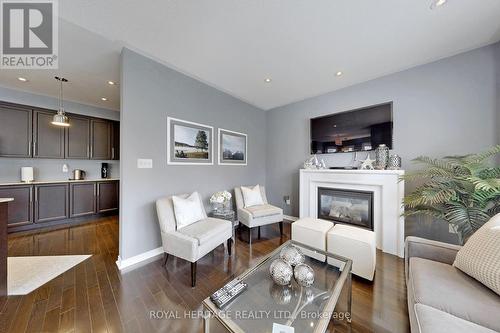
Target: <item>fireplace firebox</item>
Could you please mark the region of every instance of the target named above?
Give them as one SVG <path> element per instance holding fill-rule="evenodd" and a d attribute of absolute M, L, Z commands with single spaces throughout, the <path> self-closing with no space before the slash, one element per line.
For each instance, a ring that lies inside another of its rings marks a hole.
<path fill-rule="evenodd" d="M 318 218 L 334 221 L 336 223 L 348 224 L 368 229 L 373 231 L 373 192 L 352 190 L 318 187 Z"/>

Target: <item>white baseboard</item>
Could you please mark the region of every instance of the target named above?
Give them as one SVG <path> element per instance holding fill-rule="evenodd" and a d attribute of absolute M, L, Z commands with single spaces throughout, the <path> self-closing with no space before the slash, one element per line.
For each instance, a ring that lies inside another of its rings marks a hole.
<path fill-rule="evenodd" d="M 284 215 L 283 214 L 284 219 L 288 220 L 293 222 L 298 220 L 299 218 L 294 216 Z"/>
<path fill-rule="evenodd" d="M 123 260 L 122 260 L 120 256 L 118 256 L 118 261 L 117 259 L 116 264 L 119 269 L 119 270 L 123 270 L 127 268 L 129 268 L 138 264 L 143 264 L 149 261 L 152 261 L 152 259 L 156 259 L 156 257 L 161 255 L 165 252 L 164 251 L 162 247 L 159 247 L 154 249 Z"/>

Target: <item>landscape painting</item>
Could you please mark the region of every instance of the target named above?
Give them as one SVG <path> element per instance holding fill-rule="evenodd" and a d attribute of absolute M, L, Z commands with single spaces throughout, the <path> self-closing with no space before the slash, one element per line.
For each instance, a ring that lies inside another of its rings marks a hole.
<path fill-rule="evenodd" d="M 218 135 L 219 145 L 219 164 L 224 165 L 247 165 L 247 135 L 243 133 L 236 132 L 223 129 L 219 129 Z"/>
<path fill-rule="evenodd" d="M 168 125 L 167 130 L 168 164 L 213 164 L 213 127 L 196 123 L 168 117 L 167 121 Z"/>

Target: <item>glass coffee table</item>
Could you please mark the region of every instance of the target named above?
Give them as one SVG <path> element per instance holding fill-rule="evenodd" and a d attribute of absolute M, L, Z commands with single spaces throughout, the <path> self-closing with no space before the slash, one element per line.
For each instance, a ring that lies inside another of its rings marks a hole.
<path fill-rule="evenodd" d="M 248 288 L 221 310 L 208 297 L 203 302 L 205 321 L 205 332 L 215 333 L 224 332 L 273 333 L 273 323 L 293 327 L 295 333 L 321 333 L 325 332 L 331 320 L 335 318 L 350 322 L 351 314 L 351 273 L 352 261 L 346 258 L 326 253 L 294 241 L 288 241 L 260 261 L 255 267 L 251 268 L 237 278 L 248 284 Z M 305 255 L 305 263 L 314 270 L 315 278 L 313 285 L 309 287 L 300 287 L 293 278 L 290 286 L 281 286 L 274 283 L 269 274 L 269 268 L 272 262 L 279 257 L 281 249 L 289 245 L 293 245 L 302 249 Z M 344 312 L 340 312 L 339 300 L 342 294 L 346 300 Z M 285 330 L 277 330 L 277 332 L 290 332 Z"/>

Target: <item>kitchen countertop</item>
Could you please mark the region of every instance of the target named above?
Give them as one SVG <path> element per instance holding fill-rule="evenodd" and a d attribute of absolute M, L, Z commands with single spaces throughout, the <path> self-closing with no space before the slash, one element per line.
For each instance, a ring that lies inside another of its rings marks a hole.
<path fill-rule="evenodd" d="M 0 198 L 0 203 L 2 203 L 14 201 L 14 199 L 12 198 Z"/>
<path fill-rule="evenodd" d="M 118 178 L 108 178 L 104 179 L 100 178 L 101 179 L 95 179 L 73 180 L 53 180 L 33 181 L 28 183 L 26 182 L 0 182 L 0 186 L 22 185 L 36 185 L 44 184 L 65 183 L 82 183 L 86 182 L 107 181 L 117 181 L 120 179 Z"/>

